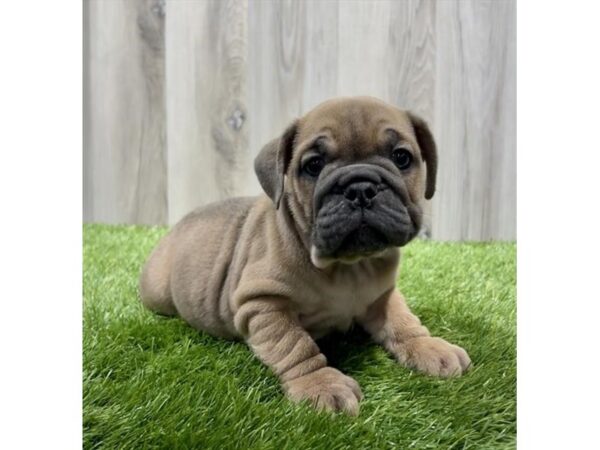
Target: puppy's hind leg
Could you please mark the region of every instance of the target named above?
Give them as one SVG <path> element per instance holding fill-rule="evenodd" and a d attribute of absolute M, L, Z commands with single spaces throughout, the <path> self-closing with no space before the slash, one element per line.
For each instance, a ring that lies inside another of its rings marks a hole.
<path fill-rule="evenodd" d="M 170 241 L 170 235 L 166 235 L 151 254 L 141 273 L 139 285 L 141 301 L 147 308 L 157 313 L 164 315 L 176 315 L 177 311 L 172 300 L 170 285 L 170 280 L 172 261 L 172 247 Z"/>

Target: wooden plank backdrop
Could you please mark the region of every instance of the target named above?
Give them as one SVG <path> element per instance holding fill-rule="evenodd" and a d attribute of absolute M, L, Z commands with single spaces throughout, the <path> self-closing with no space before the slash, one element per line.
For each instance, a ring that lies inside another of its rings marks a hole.
<path fill-rule="evenodd" d="M 512 240 L 516 238 L 516 12 L 515 0 L 378 0 L 280 1 L 254 0 L 85 0 L 84 13 L 84 222 L 162 224 L 175 222 L 194 207 L 231 196 L 260 193 L 251 163 L 263 144 L 280 133 L 291 120 L 327 98 L 343 95 L 371 95 L 420 114 L 430 123 L 439 146 L 440 164 L 437 195 L 427 207 L 428 229 L 434 240 Z"/>
<path fill-rule="evenodd" d="M 155 0 L 98 0 L 84 2 L 84 23 L 85 27 L 84 56 L 84 220 L 114 223 L 163 223 L 167 221 L 167 176 L 165 134 L 166 128 L 165 115 L 164 14 L 162 4 Z"/>

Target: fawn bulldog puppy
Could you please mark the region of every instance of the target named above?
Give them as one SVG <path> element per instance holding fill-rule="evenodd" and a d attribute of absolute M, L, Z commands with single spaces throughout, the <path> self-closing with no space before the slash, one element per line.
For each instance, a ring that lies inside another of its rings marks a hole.
<path fill-rule="evenodd" d="M 317 407 L 357 415 L 362 394 L 358 382 L 329 365 L 314 340 L 335 329 L 344 331 L 356 322 L 403 365 L 433 375 L 443 377 L 461 375 L 471 363 L 465 350 L 431 335 L 411 311 L 395 286 L 400 248 L 416 236 L 422 224 L 422 202 L 434 195 L 437 164 L 436 144 L 426 123 L 419 117 L 370 97 L 332 99 L 322 104 L 289 125 L 280 137 L 268 143 L 255 159 L 255 172 L 266 196 L 229 199 L 197 209 L 181 220 L 159 243 L 143 269 L 140 282 L 141 301 L 151 310 L 166 315 L 179 315 L 192 326 L 215 336 L 244 339 L 259 359 L 269 366 L 280 379 L 284 392 L 294 401 L 307 400 Z"/>

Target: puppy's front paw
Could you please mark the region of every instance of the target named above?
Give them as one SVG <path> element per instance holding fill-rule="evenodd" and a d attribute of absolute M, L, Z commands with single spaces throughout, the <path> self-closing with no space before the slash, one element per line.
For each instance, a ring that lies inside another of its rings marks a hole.
<path fill-rule="evenodd" d="M 417 337 L 398 345 L 394 352 L 399 361 L 409 367 L 420 371 L 430 375 L 444 377 L 460 376 L 466 371 L 471 364 L 470 358 L 465 350 L 440 338 L 434 337 Z"/>
<path fill-rule="evenodd" d="M 353 416 L 357 416 L 359 409 L 359 402 L 362 398 L 362 392 L 357 382 L 336 369 L 329 367 L 325 367 L 311 373 L 284 383 L 283 387 L 290 399 L 297 402 L 307 400 L 318 409 L 322 409 L 336 412 L 341 411 Z"/>

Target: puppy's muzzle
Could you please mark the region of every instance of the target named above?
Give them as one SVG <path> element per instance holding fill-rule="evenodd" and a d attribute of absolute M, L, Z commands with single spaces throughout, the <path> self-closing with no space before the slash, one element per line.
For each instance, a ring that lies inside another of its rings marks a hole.
<path fill-rule="evenodd" d="M 338 183 L 343 189 L 344 196 L 353 208 L 370 208 L 373 204 L 376 196 L 381 188 L 381 177 L 375 173 L 363 171 L 357 174 L 349 173 L 339 179 Z"/>
<path fill-rule="evenodd" d="M 320 255 L 334 257 L 343 257 L 365 255 L 380 251 L 388 247 L 402 245 L 414 236 L 414 227 L 405 202 L 407 195 L 406 190 L 388 169 L 375 164 L 353 164 L 333 170 L 323 178 L 315 189 L 315 224 L 313 236 L 313 242 Z"/>
<path fill-rule="evenodd" d="M 319 182 L 315 190 L 315 194 L 314 201 L 316 214 L 321 207 L 324 199 L 327 195 L 334 194 L 343 194 L 346 199 L 358 205 L 364 203 L 369 205 L 383 187 L 385 176 L 383 168 L 369 164 L 353 164 L 336 169 Z"/>
<path fill-rule="evenodd" d="M 377 186 L 369 182 L 358 182 L 352 184 L 345 189 L 344 195 L 350 202 L 353 207 L 364 207 L 368 208 L 372 206 L 372 201 L 377 194 Z"/>

